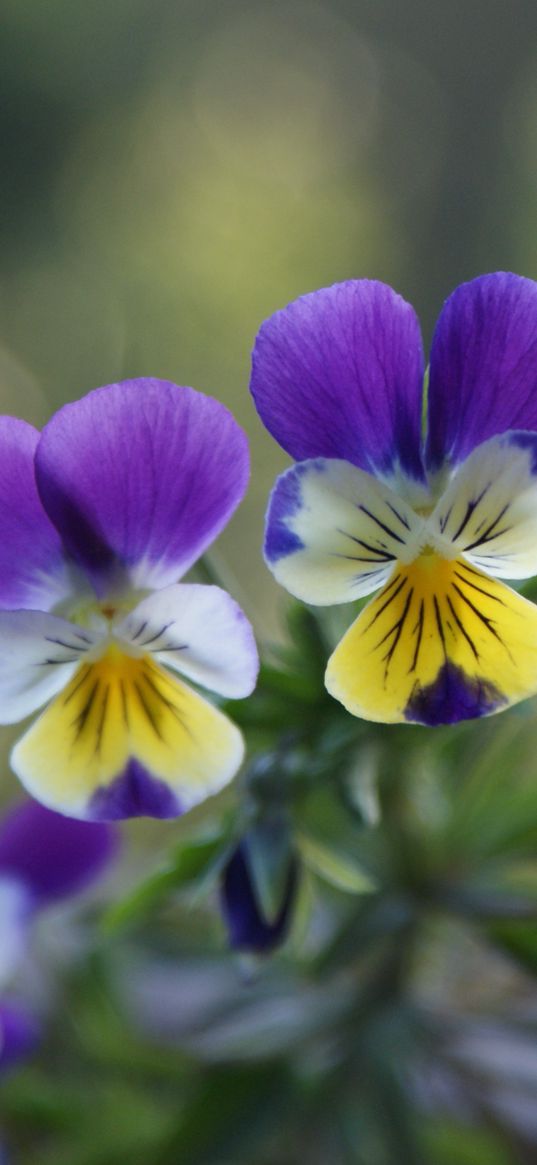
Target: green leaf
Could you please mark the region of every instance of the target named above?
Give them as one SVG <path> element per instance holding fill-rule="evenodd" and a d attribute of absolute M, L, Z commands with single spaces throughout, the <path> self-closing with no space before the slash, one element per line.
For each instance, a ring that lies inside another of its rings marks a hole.
<path fill-rule="evenodd" d="M 188 890 L 203 893 L 220 872 L 231 852 L 231 843 L 223 843 L 222 837 L 212 838 L 183 843 L 171 857 L 170 864 L 145 880 L 123 899 L 106 911 L 103 920 L 103 925 L 106 932 L 111 932 L 146 916 L 150 910 L 161 902 L 171 893 Z"/>
<path fill-rule="evenodd" d="M 355 858 L 347 853 L 343 853 L 309 835 L 301 833 L 296 836 L 297 846 L 306 865 L 323 879 L 339 889 L 352 893 L 359 894 L 373 892 L 376 888 L 375 882 Z"/>
<path fill-rule="evenodd" d="M 290 869 L 293 856 L 289 831 L 285 823 L 280 820 L 274 822 L 261 820 L 249 830 L 243 839 L 245 855 L 253 882 L 255 895 L 264 916 L 268 922 L 272 922 L 278 916 L 285 898 L 289 882 Z"/>

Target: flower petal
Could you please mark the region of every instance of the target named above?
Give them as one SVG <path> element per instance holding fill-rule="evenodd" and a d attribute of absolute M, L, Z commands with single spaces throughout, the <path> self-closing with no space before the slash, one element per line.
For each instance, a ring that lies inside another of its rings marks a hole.
<path fill-rule="evenodd" d="M 423 359 L 419 325 L 413 309 L 389 287 L 375 280 L 348 281 L 301 297 L 263 323 L 254 348 L 251 388 L 262 421 L 281 446 L 297 460 L 321 457 L 344 459 L 364 469 L 390 474 L 400 467 L 412 478 L 423 479 L 420 448 L 423 374 Z"/>
<path fill-rule="evenodd" d="M 537 282 L 508 273 L 500 272 L 480 277 L 457 288 L 444 305 L 435 330 L 431 352 L 429 391 L 429 410 L 426 461 L 432 471 L 438 469 L 447 458 L 453 465 L 464 459 L 475 447 L 496 434 L 513 429 L 537 430 Z"/>
<path fill-rule="evenodd" d="M 9 981 L 25 954 L 33 912 L 33 902 L 31 893 L 17 875 L 8 870 L 4 871 L 0 867 L 0 988 L 4 987 L 5 983 Z"/>
<path fill-rule="evenodd" d="M 53 615 L 33 610 L 0 611 L 0 724 L 14 723 L 29 715 L 58 693 L 69 681 L 85 653 L 95 643 L 95 638 L 90 631 L 82 630 L 75 625 Z"/>
<path fill-rule="evenodd" d="M 31 1054 L 39 1041 L 41 1034 L 41 1028 L 36 1018 L 21 1004 L 13 1000 L 3 1000 L 0 1004 L 0 1075 L 8 1071 Z"/>
<path fill-rule="evenodd" d="M 117 835 L 110 826 L 73 820 L 50 810 L 34 801 L 28 801 L 13 808 L 0 823 L 0 885 L 3 877 L 15 878 L 31 895 L 33 906 L 39 906 L 78 893 L 98 877 L 115 854 L 117 847 Z"/>
<path fill-rule="evenodd" d="M 144 815 L 171 818 L 216 792 L 231 779 L 242 761 L 243 745 L 241 734 L 228 718 L 158 666 L 148 655 L 141 658 L 123 655 L 114 647 L 93 664 L 82 666 L 65 691 L 47 709 L 14 748 L 11 759 L 14 770 L 28 790 L 43 803 L 68 815 L 93 820 L 107 820 Z"/>
<path fill-rule="evenodd" d="M 431 518 L 431 523 L 436 526 L 444 539 L 449 539 L 458 552 L 476 566 L 495 576 L 513 579 L 530 577 L 537 572 L 537 433 L 509 432 L 491 439 L 476 448 L 455 474 Z"/>
<path fill-rule="evenodd" d="M 384 585 L 392 572 L 395 560 L 405 556 L 406 547 L 422 522 L 407 504 L 386 486 L 368 474 L 344 461 L 319 459 L 300 463 L 279 477 L 272 494 L 267 517 L 265 552 L 266 561 L 278 581 L 297 597 L 312 604 L 328 604 L 346 602 L 368 594 Z"/>
<path fill-rule="evenodd" d="M 223 590 L 216 586 L 176 584 L 156 592 L 144 599 L 115 629 L 117 636 L 154 655 L 159 662 L 180 672 L 195 682 L 226 697 L 241 698 L 250 694 L 255 686 L 259 664 L 252 628 L 238 604 Z"/>
<path fill-rule="evenodd" d="M 222 529 L 245 492 L 248 476 L 248 453 L 246 437 L 224 405 L 189 388 L 162 381 L 143 379 L 110 385 L 60 409 L 43 431 L 36 457 L 37 484 L 45 509 L 59 530 L 70 553 L 88 573 L 99 595 L 119 586 L 158 588 L 176 581 L 202 553 Z"/>
<path fill-rule="evenodd" d="M 537 692 L 537 607 L 503 585 L 460 560 L 447 561 L 428 554 L 407 567 L 398 567 L 386 588 L 371 601 L 348 631 L 329 660 L 326 677 L 327 690 L 355 715 L 381 722 L 412 721 L 429 725 L 446 724 L 490 714 Z"/>
<path fill-rule="evenodd" d="M 42 506 L 35 483 L 34 456 L 39 437 L 38 431 L 22 420 L 6 416 L 0 418 L 0 609 L 27 608 L 50 609 L 70 592 L 70 578 L 60 538 Z"/>

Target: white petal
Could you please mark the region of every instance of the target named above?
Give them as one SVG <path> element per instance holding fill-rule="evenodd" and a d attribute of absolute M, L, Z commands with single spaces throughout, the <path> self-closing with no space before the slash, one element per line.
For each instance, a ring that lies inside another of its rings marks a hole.
<path fill-rule="evenodd" d="M 138 650 L 152 654 L 163 664 L 176 670 L 203 686 L 230 698 L 239 698 L 249 695 L 255 686 L 258 669 L 258 656 L 251 626 L 236 602 L 219 587 L 194 584 L 176 584 L 154 593 L 142 601 L 114 630 L 115 637 L 127 641 Z"/>
<path fill-rule="evenodd" d="M 537 433 L 511 431 L 491 439 L 478 446 L 456 472 L 430 519 L 430 524 L 453 545 L 455 553 L 462 554 L 474 565 L 492 575 L 512 579 L 530 577 L 537 572 Z"/>
<path fill-rule="evenodd" d="M 10 724 L 23 719 L 59 692 L 69 680 L 95 639 L 90 633 L 64 620 L 40 611 L 30 610 L 0 611 L 0 724 Z"/>
<path fill-rule="evenodd" d="M 424 521 L 406 503 L 385 484 L 347 462 L 338 460 L 317 459 L 300 463 L 279 478 L 273 491 L 267 517 L 265 548 L 266 561 L 278 581 L 297 597 L 313 604 L 330 604 L 350 601 L 373 592 L 386 583 L 397 560 L 408 562 L 412 560 Z"/>

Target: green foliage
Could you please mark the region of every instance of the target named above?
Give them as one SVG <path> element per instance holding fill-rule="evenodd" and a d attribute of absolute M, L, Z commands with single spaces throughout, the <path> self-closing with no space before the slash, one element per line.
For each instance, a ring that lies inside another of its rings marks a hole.
<path fill-rule="evenodd" d="M 108 907 L 95 934 L 94 955 L 65 979 L 61 1022 L 50 1024 L 46 1045 L 31 1064 L 3 1084 L 5 1132 L 31 1165 L 107 1165 L 124 1154 L 145 1165 L 292 1165 L 303 1158 L 313 1165 L 459 1165 L 526 1165 L 526 1135 L 516 1128 L 492 1078 L 485 1084 L 464 1049 L 466 1033 L 501 1017 L 504 1046 L 521 1035 L 509 1020 L 510 993 L 537 976 L 536 733 L 529 707 L 486 722 L 439 730 L 384 728 L 351 720 L 325 693 L 322 677 L 327 646 L 326 619 L 296 605 L 290 611 L 290 642 L 261 673 L 260 687 L 242 718 L 250 756 L 233 798 L 223 798 L 220 812 L 186 821 L 157 868 Z M 279 909 L 292 862 L 300 862 L 301 874 L 289 940 L 270 961 L 237 961 L 226 952 L 223 926 L 213 924 L 221 872 L 240 840 L 264 917 L 273 918 Z M 467 994 L 477 973 L 480 988 Z"/>

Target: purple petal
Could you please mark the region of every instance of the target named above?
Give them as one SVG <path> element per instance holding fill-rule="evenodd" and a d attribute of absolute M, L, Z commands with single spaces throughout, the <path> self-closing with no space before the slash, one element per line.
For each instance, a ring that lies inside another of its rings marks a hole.
<path fill-rule="evenodd" d="M 260 329 L 254 350 L 251 389 L 263 423 L 285 450 L 297 461 L 320 457 L 344 459 L 363 469 L 388 474 L 399 466 L 411 477 L 423 479 L 420 448 L 423 374 L 423 359 L 419 325 L 413 309 L 389 287 L 373 280 L 348 281 L 304 296 L 267 320 Z"/>
<path fill-rule="evenodd" d="M 295 895 L 297 880 L 297 866 L 295 861 L 291 865 L 282 903 L 278 914 L 272 922 L 265 918 L 257 901 L 243 847 L 240 843 L 224 869 L 221 890 L 221 907 L 228 930 L 230 946 L 235 949 L 256 952 L 268 952 L 284 941 L 288 932 Z"/>
<path fill-rule="evenodd" d="M 434 681 L 426 687 L 417 687 L 404 711 L 405 720 L 433 727 L 441 725 L 455 724 L 461 721 L 490 715 L 508 704 L 505 696 L 491 683 L 478 677 L 470 677 L 460 667 L 448 660 Z"/>
<path fill-rule="evenodd" d="M 501 272 L 480 277 L 457 288 L 444 305 L 435 330 L 431 353 L 429 392 L 429 411 L 426 461 L 431 470 L 437 470 L 447 458 L 454 464 L 464 459 L 475 447 L 494 435 L 512 429 L 537 430 L 537 283 L 510 273 Z"/>
<path fill-rule="evenodd" d="M 65 406 L 51 420 L 43 432 L 36 456 L 37 481 L 43 504 L 61 534 L 70 553 L 88 573 L 99 595 L 127 582 L 134 587 L 163 587 L 173 582 L 188 569 L 222 529 L 245 492 L 248 476 L 248 453 L 246 437 L 224 405 L 189 388 L 157 380 L 143 379 L 114 384 L 94 391 L 81 400 Z"/>
<path fill-rule="evenodd" d="M 60 539 L 44 510 L 35 485 L 34 457 L 39 438 L 38 432 L 24 421 L 5 416 L 0 418 L 0 609 L 31 608 L 47 610 L 69 593 L 68 572 Z"/>
<path fill-rule="evenodd" d="M 182 807 L 172 789 L 163 781 L 153 776 L 136 759 L 130 758 L 124 772 L 109 785 L 100 787 L 93 796 L 88 807 L 88 818 L 95 822 L 120 820 L 133 817 L 148 816 L 163 819 L 176 817 L 182 813 Z"/>
<path fill-rule="evenodd" d="M 39 1041 L 41 1034 L 40 1026 L 36 1018 L 17 1002 L 4 1000 L 0 1004 L 0 1075 L 14 1067 L 29 1056 L 33 1051 Z"/>
<path fill-rule="evenodd" d="M 116 853 L 117 836 L 112 828 L 105 825 L 71 819 L 46 808 L 36 802 L 29 800 L 10 811 L 0 825 L 0 875 L 10 875 L 21 881 L 32 893 L 35 905 L 39 906 L 78 893 L 99 876 Z"/>

